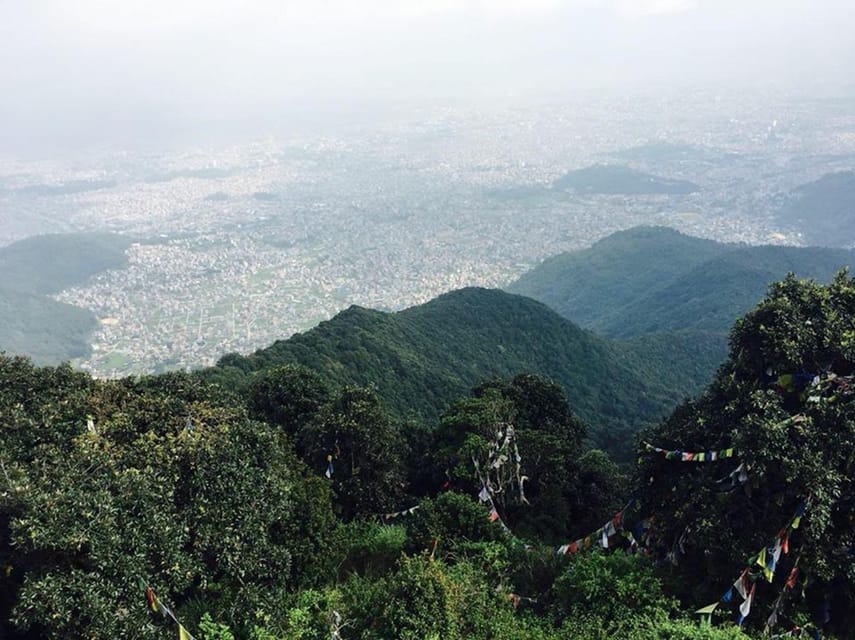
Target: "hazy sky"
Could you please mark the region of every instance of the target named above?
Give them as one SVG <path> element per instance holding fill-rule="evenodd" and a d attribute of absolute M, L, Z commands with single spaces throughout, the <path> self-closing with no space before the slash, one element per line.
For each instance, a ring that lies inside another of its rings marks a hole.
<path fill-rule="evenodd" d="M 98 137 L 125 130 L 145 132 L 197 123 L 252 121 L 273 115 L 312 111 L 346 112 L 352 105 L 370 102 L 461 99 L 488 102 L 495 98 L 532 101 L 543 95 L 566 95 L 583 88 L 631 89 L 699 85 L 731 86 L 840 87 L 855 84 L 855 0 L 187 0 L 0 0 L 0 142 L 12 146 L 55 138 Z"/>

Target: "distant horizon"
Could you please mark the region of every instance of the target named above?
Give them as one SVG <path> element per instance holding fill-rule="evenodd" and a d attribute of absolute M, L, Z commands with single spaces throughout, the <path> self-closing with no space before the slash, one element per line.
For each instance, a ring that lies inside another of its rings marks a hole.
<path fill-rule="evenodd" d="M 390 111 L 452 105 L 480 108 L 562 102 L 581 96 L 671 95 L 686 92 L 737 94 L 774 93 L 799 97 L 855 96 L 854 3 L 838 1 L 758 0 L 747 4 L 734 0 L 370 0 L 357 4 L 342 0 L 312 1 L 151 0 L 143 5 L 122 2 L 33 0 L 29 3 L 0 3 L 0 84 L 5 90 L 0 108 L 0 150 L 30 153 L 116 142 L 127 144 L 181 140 L 216 140 L 225 132 L 245 137 L 283 130 L 330 130 L 347 121 L 381 117 Z"/>

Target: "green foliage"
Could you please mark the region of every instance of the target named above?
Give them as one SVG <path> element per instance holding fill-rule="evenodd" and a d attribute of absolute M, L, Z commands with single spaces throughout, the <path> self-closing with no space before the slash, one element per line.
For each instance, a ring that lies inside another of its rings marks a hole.
<path fill-rule="evenodd" d="M 312 370 L 300 365 L 286 365 L 261 371 L 254 377 L 248 391 L 248 406 L 251 415 L 256 418 L 283 427 L 290 435 L 295 436 L 318 412 L 330 399 L 330 392 L 322 378 Z"/>
<path fill-rule="evenodd" d="M 369 521 L 353 521 L 343 526 L 341 538 L 346 546 L 344 559 L 339 567 L 339 575 L 347 575 L 353 573 L 372 578 L 382 575 L 392 568 L 403 553 L 407 537 L 407 531 L 403 525 L 390 525 Z"/>
<path fill-rule="evenodd" d="M 247 420 L 239 409 L 198 399 L 212 393 L 182 374 L 151 379 L 96 383 L 65 368 L 39 370 L 20 360 L 0 359 L 2 376 L 3 462 L 0 521 L 7 532 L 0 554 L 13 571 L 17 591 L 12 618 L 20 628 L 44 629 L 40 637 L 114 637 L 131 627 L 139 628 L 139 638 L 156 635 L 136 580 L 145 576 L 165 602 L 180 612 L 187 596 L 204 594 L 208 610 L 233 628 L 246 625 L 248 613 L 259 607 L 278 612 L 283 589 L 312 584 L 330 571 L 335 530 L 325 481 L 305 473 L 281 430 Z M 86 430 L 86 415 L 92 415 L 97 433 Z"/>
<path fill-rule="evenodd" d="M 199 640 L 234 640 L 234 636 L 231 631 L 228 625 L 217 623 L 213 621 L 210 614 L 206 612 L 202 617 L 199 623 Z"/>
<path fill-rule="evenodd" d="M 632 625 L 635 618 L 661 622 L 667 619 L 676 608 L 676 603 L 663 594 L 661 585 L 648 560 L 641 555 L 628 555 L 620 551 L 609 554 L 596 552 L 576 557 L 567 572 L 558 578 L 553 586 L 552 614 L 559 620 L 564 621 L 589 616 L 607 623 L 611 632 L 622 634 L 624 624 Z"/>
<path fill-rule="evenodd" d="M 406 523 L 410 549 L 415 551 L 430 550 L 434 544 L 441 545 L 440 550 L 453 549 L 457 544 L 469 541 L 486 541 L 499 540 L 504 537 L 499 526 L 488 521 L 484 506 L 467 495 L 455 492 L 445 492 L 432 499 L 423 500 L 419 506 L 419 510 L 408 516 Z"/>
<path fill-rule="evenodd" d="M 524 486 L 528 504 L 522 502 L 517 487 L 507 487 L 494 497 L 503 517 L 518 535 L 560 542 L 571 534 L 600 526 L 604 516 L 617 510 L 625 497 L 624 475 L 603 453 L 600 458 L 581 455 L 585 426 L 571 411 L 562 389 L 553 382 L 538 376 L 523 374 L 510 381 L 494 380 L 481 384 L 473 390 L 473 397 L 459 400 L 442 417 L 436 433 L 435 449 L 438 468 L 447 473 L 457 487 L 463 488 L 471 495 L 476 495 L 481 488 L 472 468 L 472 458 L 484 465 L 490 444 L 495 440 L 497 424 L 513 424 L 521 458 L 520 474 L 529 477 Z"/>
<path fill-rule="evenodd" d="M 319 412 L 317 419 L 306 425 L 298 435 L 298 446 L 302 456 L 312 468 L 325 471 L 331 459 L 334 469 L 330 479 L 335 502 L 342 518 L 348 520 L 361 515 L 377 515 L 397 509 L 403 494 L 403 470 L 401 464 L 402 439 L 399 431 L 383 407 L 379 398 L 372 390 L 347 386 Z"/>
<path fill-rule="evenodd" d="M 853 251 L 775 246 L 746 247 L 690 237 L 666 228 L 640 227 L 612 234 L 585 250 L 553 256 L 509 286 L 509 290 L 541 301 L 569 319 L 608 337 L 631 340 L 621 350 L 638 371 L 644 371 L 672 389 L 676 400 L 698 393 L 707 384 L 726 355 L 727 333 L 736 320 L 760 301 L 770 283 L 790 272 L 828 282 L 838 269 L 853 262 Z M 614 447 L 600 439 L 597 444 L 614 452 Z"/>
<path fill-rule="evenodd" d="M 616 637 L 627 640 L 745 640 L 749 637 L 735 625 L 720 627 L 701 626 L 697 622 L 684 620 L 650 620 L 635 616 L 621 621 L 620 630 L 616 636 L 613 622 L 594 616 L 583 616 L 583 617 L 565 622 L 557 636 L 563 640 L 611 640 Z"/>

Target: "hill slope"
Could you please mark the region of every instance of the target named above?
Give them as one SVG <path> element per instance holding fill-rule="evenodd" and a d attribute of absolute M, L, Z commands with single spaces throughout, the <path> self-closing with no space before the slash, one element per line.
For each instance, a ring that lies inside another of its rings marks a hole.
<path fill-rule="evenodd" d="M 571 189 L 580 193 L 615 195 L 651 195 L 655 194 L 684 195 L 699 191 L 701 187 L 689 181 L 672 179 L 651 175 L 622 165 L 594 165 L 589 167 L 572 171 L 554 181 L 553 186 L 558 189 Z"/>
<path fill-rule="evenodd" d="M 508 287 L 509 291 L 540 300 L 574 322 L 610 337 L 628 338 L 661 331 L 698 331 L 727 333 L 735 320 L 761 300 L 769 284 L 790 272 L 828 282 L 837 270 L 852 263 L 855 255 L 852 251 L 816 248 L 730 245 L 684 235 L 671 229 L 654 227 L 639 227 L 611 235 L 585 250 L 562 254 L 548 259 Z"/>
<path fill-rule="evenodd" d="M 400 416 L 432 421 L 452 401 L 486 378 L 532 372 L 549 376 L 563 386 L 574 410 L 592 425 L 592 435 L 597 444 L 617 453 L 632 445 L 629 435 L 643 424 L 659 418 L 706 382 L 683 376 L 660 375 L 649 363 L 657 361 L 649 355 L 657 349 L 649 344 L 613 344 L 577 327 L 539 302 L 499 291 L 472 288 L 445 294 L 428 303 L 396 313 L 387 313 L 352 307 L 304 334 L 299 334 L 248 356 L 228 355 L 214 368 L 198 374 L 238 388 L 249 381 L 252 372 L 289 362 L 310 366 L 336 384 L 375 385 L 390 408 Z M 715 347 L 701 344 L 701 350 Z"/>
<path fill-rule="evenodd" d="M 55 234 L 30 237 L 0 249 L 0 351 L 30 356 L 38 364 L 50 364 L 90 354 L 88 336 L 97 324 L 95 316 L 89 311 L 53 300 L 47 295 L 82 282 L 103 270 L 123 267 L 127 261 L 125 252 L 131 241 L 121 236 L 103 233 L 82 233 L 78 234 Z"/>
<path fill-rule="evenodd" d="M 824 246 L 855 246 L 855 171 L 828 174 L 813 182 L 803 185 L 795 190 L 793 199 L 779 211 L 778 217 L 781 221 L 796 226 L 802 233 L 808 242 Z"/>
<path fill-rule="evenodd" d="M 124 267 L 127 262 L 125 252 L 131 243 L 129 239 L 115 234 L 103 233 L 75 233 L 71 234 L 50 234 L 29 237 L 0 249 L 0 285 L 19 291 L 35 294 L 54 293 L 81 282 L 104 270 Z"/>

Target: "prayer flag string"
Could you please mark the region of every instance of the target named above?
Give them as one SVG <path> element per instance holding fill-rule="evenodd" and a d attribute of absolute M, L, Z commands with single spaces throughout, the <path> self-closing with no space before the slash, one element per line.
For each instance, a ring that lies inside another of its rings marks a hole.
<path fill-rule="evenodd" d="M 737 453 L 734 448 L 728 448 L 720 450 L 711 450 L 696 452 L 687 452 L 679 449 L 671 450 L 658 447 L 643 441 L 644 452 L 662 454 L 666 460 L 672 460 L 684 462 L 713 462 L 722 459 L 733 458 Z"/>
<path fill-rule="evenodd" d="M 152 588 L 141 578 L 139 578 L 140 585 L 144 590 L 145 597 L 148 605 L 151 610 L 156 613 L 160 613 L 163 617 L 171 619 L 174 624 L 178 627 L 179 640 L 197 640 L 178 620 L 170 608 L 165 605 L 157 596 Z"/>

